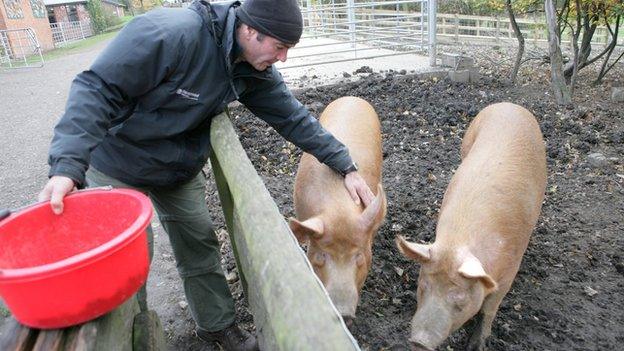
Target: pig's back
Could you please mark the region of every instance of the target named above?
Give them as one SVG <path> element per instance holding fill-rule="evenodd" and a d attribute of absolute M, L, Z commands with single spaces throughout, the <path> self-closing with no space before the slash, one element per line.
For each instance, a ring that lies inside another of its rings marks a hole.
<path fill-rule="evenodd" d="M 370 188 L 375 190 L 381 176 L 381 161 L 382 157 L 380 123 L 374 108 L 366 101 L 360 98 L 348 96 L 337 99 L 328 105 L 320 117 L 320 123 L 340 141 L 348 147 L 351 156 L 359 167 L 359 172 L 367 182 Z M 311 155 L 305 155 L 301 162 L 318 162 Z M 327 170 L 327 166 L 322 168 Z"/>
<path fill-rule="evenodd" d="M 359 146 L 358 149 L 366 149 L 380 144 L 380 126 L 377 114 L 372 106 L 366 101 L 357 97 L 348 96 L 340 98 L 329 104 L 323 112 L 320 118 L 321 124 L 335 136 L 339 140 L 349 146 Z"/>
<path fill-rule="evenodd" d="M 522 107 L 508 103 L 502 103 L 489 106 L 479 113 L 466 132 L 462 146 L 462 162 L 448 187 L 442 206 L 440 222 L 446 232 L 461 233 L 453 240 L 467 240 L 475 242 L 491 240 L 493 234 L 505 237 L 502 242 L 518 248 L 522 253 L 539 215 L 544 194 L 546 179 L 545 147 L 540 129 L 533 115 Z"/>
<path fill-rule="evenodd" d="M 374 109 L 369 103 L 362 99 L 354 97 L 342 97 L 329 104 L 323 112 L 320 118 L 321 124 L 340 141 L 348 147 L 351 156 L 359 168 L 358 172 L 364 179 L 372 191 L 376 193 L 377 185 L 381 180 L 381 168 L 382 158 L 380 124 Z M 344 185 L 344 179 L 328 167 L 322 164 L 310 154 L 303 153 L 297 173 L 294 193 L 295 207 L 298 217 L 306 219 L 315 214 L 333 208 L 343 211 L 346 207 L 357 212 L 361 211 L 350 197 Z"/>

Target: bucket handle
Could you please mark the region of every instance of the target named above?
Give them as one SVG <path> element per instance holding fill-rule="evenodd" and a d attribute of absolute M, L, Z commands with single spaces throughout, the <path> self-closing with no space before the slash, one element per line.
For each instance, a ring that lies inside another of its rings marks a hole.
<path fill-rule="evenodd" d="M 45 201 L 41 201 L 30 204 L 14 209 L 0 209 L 0 221 L 8 217 L 12 213 L 18 212 L 23 210 L 40 204 L 50 200 Z M 114 188 L 109 185 L 107 186 L 95 187 L 91 188 L 87 188 L 70 192 L 68 195 L 96 190 L 111 190 Z"/>

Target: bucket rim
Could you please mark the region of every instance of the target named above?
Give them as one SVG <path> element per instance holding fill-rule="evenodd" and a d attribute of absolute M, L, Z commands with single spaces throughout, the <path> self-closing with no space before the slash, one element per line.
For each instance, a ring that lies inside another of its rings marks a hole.
<path fill-rule="evenodd" d="M 78 269 L 88 264 L 108 256 L 125 247 L 144 232 L 150 222 L 153 212 L 151 202 L 148 197 L 139 191 L 131 189 L 124 189 L 117 188 L 108 190 L 97 189 L 80 191 L 74 194 L 68 194 L 65 198 L 76 198 L 95 195 L 96 194 L 108 194 L 125 195 L 139 202 L 140 207 L 140 211 L 137 217 L 129 227 L 106 242 L 94 248 L 54 262 L 30 267 L 18 268 L 0 268 L 0 284 L 9 282 L 34 280 L 57 275 L 73 270 Z M 37 204 L 24 210 L 14 213 L 0 222 L 0 228 L 4 225 L 25 215 L 29 212 L 50 205 L 48 200 Z"/>

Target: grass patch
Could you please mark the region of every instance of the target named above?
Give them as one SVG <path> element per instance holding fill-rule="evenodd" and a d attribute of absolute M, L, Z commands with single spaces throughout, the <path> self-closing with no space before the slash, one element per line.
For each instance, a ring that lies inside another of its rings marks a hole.
<path fill-rule="evenodd" d="M 44 53 L 43 54 L 44 61 L 50 60 L 67 55 L 75 53 L 80 52 L 101 42 L 109 39 L 113 37 L 118 33 L 119 29 L 111 32 L 104 33 L 89 37 L 88 38 L 70 43 L 63 46 Z M 33 60 L 39 60 L 39 57 L 33 57 Z"/>
<path fill-rule="evenodd" d="M 61 47 L 43 53 L 43 60 L 46 62 L 64 56 L 80 52 L 97 44 L 114 37 L 123 27 L 127 23 L 134 17 L 131 16 L 123 16 L 120 24 L 110 28 L 104 33 L 92 36 L 85 39 L 69 43 Z M 12 62 L 12 67 L 37 66 L 41 64 L 41 57 L 38 55 L 27 56 L 27 64 L 22 60 L 16 60 Z M 9 68 L 8 62 L 0 64 L 0 68 Z"/>
<path fill-rule="evenodd" d="M 3 302 L 0 302 L 0 317 L 6 318 L 10 316 L 11 316 L 11 314 L 9 310 L 3 305 Z"/>

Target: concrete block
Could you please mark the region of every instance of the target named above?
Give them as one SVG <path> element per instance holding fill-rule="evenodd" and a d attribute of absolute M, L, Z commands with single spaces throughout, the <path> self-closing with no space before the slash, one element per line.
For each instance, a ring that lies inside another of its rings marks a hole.
<path fill-rule="evenodd" d="M 446 53 L 441 55 L 441 64 L 442 66 L 453 67 L 456 61 L 458 56 L 461 56 L 456 54 L 450 54 Z"/>
<path fill-rule="evenodd" d="M 475 83 L 480 81 L 481 77 L 479 70 L 473 67 L 473 68 L 469 70 L 469 79 L 471 83 Z"/>
<path fill-rule="evenodd" d="M 605 156 L 603 154 L 599 153 L 592 153 L 588 155 L 587 159 L 590 165 L 594 167 L 595 168 L 601 168 L 603 169 L 608 167 L 609 166 L 609 162 Z"/>
<path fill-rule="evenodd" d="M 450 67 L 457 70 L 463 70 L 472 68 L 474 65 L 474 59 L 471 57 L 465 56 L 458 54 L 443 54 L 442 56 L 441 65 Z"/>
<path fill-rule="evenodd" d="M 452 71 L 449 71 L 449 77 L 453 82 L 466 83 L 470 82 L 470 71 L 468 70 L 456 70 Z"/>
<path fill-rule="evenodd" d="M 613 87 L 611 98 L 613 101 L 618 102 L 624 102 L 624 87 Z"/>

